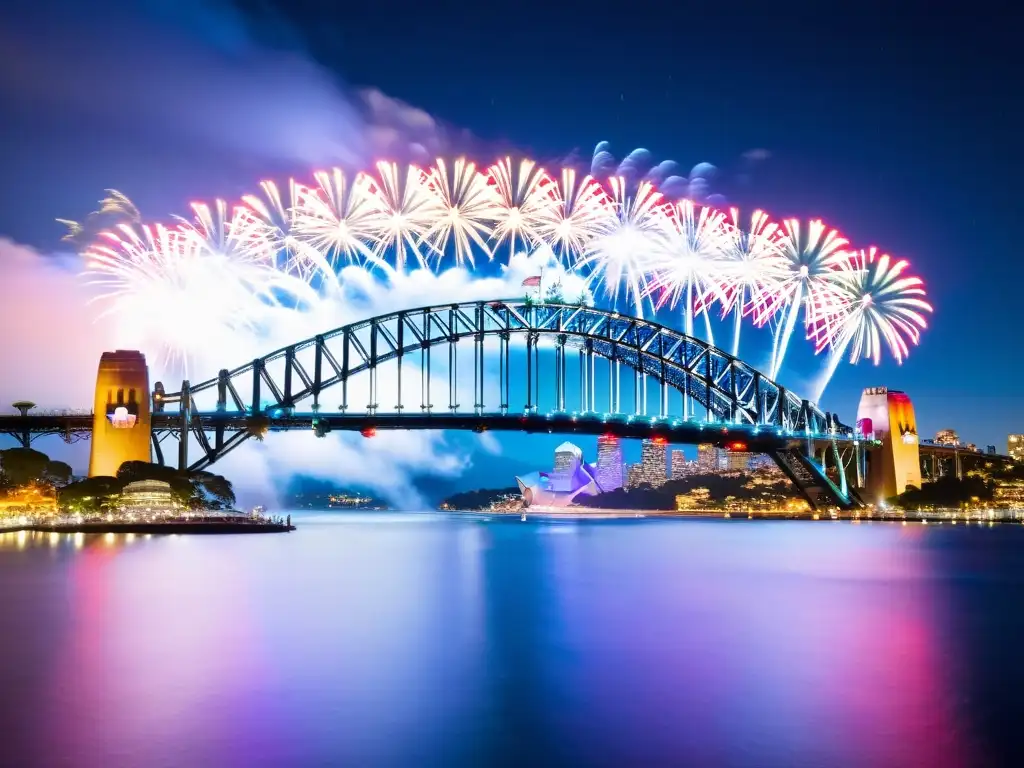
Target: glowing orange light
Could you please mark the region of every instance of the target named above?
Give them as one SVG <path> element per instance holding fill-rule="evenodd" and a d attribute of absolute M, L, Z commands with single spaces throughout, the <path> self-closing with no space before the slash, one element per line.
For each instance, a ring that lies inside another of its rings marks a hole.
<path fill-rule="evenodd" d="M 733 451 L 746 451 L 747 447 L 746 443 L 737 441 L 729 444 L 728 446 L 728 450 Z"/>
<path fill-rule="evenodd" d="M 653 443 L 657 445 L 663 445 L 667 444 L 666 438 L 658 436 L 653 438 Z"/>
<path fill-rule="evenodd" d="M 376 434 L 376 429 L 373 427 L 367 427 L 361 430 L 362 436 L 366 438 L 373 438 Z"/>

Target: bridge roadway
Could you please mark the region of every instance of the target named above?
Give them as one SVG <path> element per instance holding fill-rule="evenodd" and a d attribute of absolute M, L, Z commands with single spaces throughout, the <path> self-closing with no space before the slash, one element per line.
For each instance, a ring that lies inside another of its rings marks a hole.
<path fill-rule="evenodd" d="M 624 438 L 664 438 L 667 442 L 688 444 L 707 443 L 724 446 L 741 441 L 749 452 L 766 452 L 796 443 L 807 446 L 807 435 L 770 427 L 733 424 L 708 424 L 699 420 L 685 421 L 678 418 L 560 412 L 546 413 L 469 414 L 463 413 L 349 414 L 282 411 L 278 414 L 250 416 L 231 412 L 193 412 L 190 427 L 204 431 L 247 432 L 254 435 L 269 431 L 314 431 L 321 435 L 331 431 L 349 431 L 426 429 L 596 435 L 609 434 Z M 37 436 L 60 435 L 69 443 L 75 437 L 86 437 L 93 429 L 93 414 L 85 412 L 18 415 L 0 415 L 0 434 L 9 434 L 26 445 Z M 154 433 L 180 431 L 181 417 L 178 412 L 155 412 L 150 416 Z M 849 436 L 839 434 L 834 437 L 819 435 L 811 437 L 811 444 L 822 446 L 832 441 L 849 442 Z"/>

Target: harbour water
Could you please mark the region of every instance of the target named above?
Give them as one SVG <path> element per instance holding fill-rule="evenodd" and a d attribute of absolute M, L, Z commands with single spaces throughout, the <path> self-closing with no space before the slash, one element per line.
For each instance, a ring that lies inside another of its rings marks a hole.
<path fill-rule="evenodd" d="M 0 535 L 0 724 L 0 764 L 21 766 L 538 765 L 937 766 L 1024 765 L 1024 526 L 907 525 L 878 523 L 660 519 L 569 521 L 449 515 L 351 513 L 293 514 L 297 532 L 262 536 Z"/>

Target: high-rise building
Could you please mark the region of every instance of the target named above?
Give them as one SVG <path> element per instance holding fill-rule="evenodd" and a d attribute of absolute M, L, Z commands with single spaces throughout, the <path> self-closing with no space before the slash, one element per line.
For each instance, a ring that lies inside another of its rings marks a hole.
<path fill-rule="evenodd" d="M 1008 455 L 1016 461 L 1024 462 L 1024 434 L 1012 434 L 1008 436 Z"/>
<path fill-rule="evenodd" d="M 639 463 L 635 463 L 628 466 L 626 477 L 626 483 L 625 487 L 628 489 L 633 489 L 639 487 L 642 482 L 642 465 Z"/>
<path fill-rule="evenodd" d="M 640 474 L 639 483 L 657 487 L 666 482 L 666 441 L 662 438 L 655 438 L 642 440 L 641 451 Z"/>
<path fill-rule="evenodd" d="M 996 446 L 994 445 L 987 445 L 986 448 L 986 453 L 990 455 L 995 455 L 996 453 Z"/>
<path fill-rule="evenodd" d="M 619 438 L 612 435 L 603 435 L 598 438 L 597 449 L 597 481 L 603 492 L 611 491 L 622 487 L 624 482 L 621 442 Z"/>
<path fill-rule="evenodd" d="M 710 444 L 699 444 L 697 447 L 697 452 L 696 471 L 701 474 L 711 474 L 717 472 L 719 468 L 718 448 Z"/>
<path fill-rule="evenodd" d="M 559 492 L 566 492 L 570 490 L 574 477 L 582 462 L 582 452 L 579 447 L 569 442 L 565 442 L 555 449 L 554 468 L 552 475 L 552 490 Z"/>
<path fill-rule="evenodd" d="M 956 431 L 952 429 L 942 429 L 937 432 L 934 441 L 935 445 L 960 446 L 960 439 Z"/>
<path fill-rule="evenodd" d="M 685 457 L 684 451 L 680 449 L 673 449 L 671 453 L 670 465 L 671 469 L 671 480 L 677 480 L 681 479 L 689 472 L 689 465 Z"/>
<path fill-rule="evenodd" d="M 720 471 L 731 472 L 744 472 L 748 470 L 751 460 L 755 454 L 743 451 L 728 451 L 719 449 L 718 454 L 718 464 Z"/>

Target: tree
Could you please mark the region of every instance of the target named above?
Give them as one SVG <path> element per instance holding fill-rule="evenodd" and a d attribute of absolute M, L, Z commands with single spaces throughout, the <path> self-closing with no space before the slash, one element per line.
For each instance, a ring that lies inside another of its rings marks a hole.
<path fill-rule="evenodd" d="M 949 476 L 924 484 L 920 489 L 909 485 L 904 493 L 889 502 L 906 509 L 915 509 L 923 507 L 958 507 L 964 504 L 979 501 L 990 501 L 993 497 L 993 485 L 979 477 L 966 477 L 960 480 L 954 476 Z"/>
<path fill-rule="evenodd" d="M 0 468 L 6 485 L 13 487 L 27 486 L 36 483 L 45 482 L 45 474 L 47 466 L 51 463 L 49 457 L 42 453 L 29 448 L 18 447 L 0 451 Z"/>
<path fill-rule="evenodd" d="M 64 462 L 50 460 L 47 465 L 43 476 L 45 481 L 57 488 L 65 486 L 71 482 L 73 474 L 71 466 Z"/>
<path fill-rule="evenodd" d="M 98 511 L 104 507 L 113 496 L 119 495 L 124 485 L 117 477 L 98 476 L 84 479 L 67 485 L 59 491 L 58 499 L 61 506 L 78 511 Z"/>
<path fill-rule="evenodd" d="M 232 485 L 227 479 L 222 476 L 213 473 L 202 471 L 198 471 L 191 474 L 191 480 L 196 493 L 207 506 L 216 507 L 231 507 L 236 501 Z"/>

